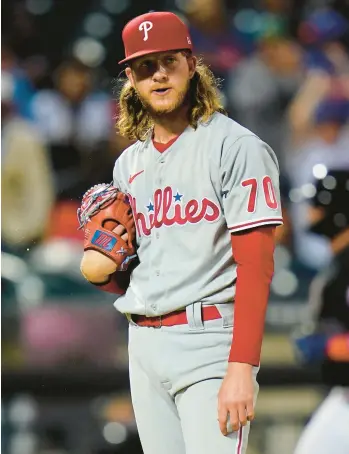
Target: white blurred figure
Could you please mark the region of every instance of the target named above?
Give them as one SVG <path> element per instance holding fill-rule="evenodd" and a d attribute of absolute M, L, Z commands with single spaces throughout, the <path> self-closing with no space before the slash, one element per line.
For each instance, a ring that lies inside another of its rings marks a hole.
<path fill-rule="evenodd" d="M 19 249 L 27 247 L 44 236 L 54 198 L 53 177 L 47 150 L 39 133 L 31 123 L 17 115 L 14 108 L 13 99 L 14 80 L 12 75 L 3 70 L 1 76 L 2 82 L 1 86 L 2 150 L 1 188 L 2 192 L 2 237 L 4 245 L 12 249 Z"/>
<path fill-rule="evenodd" d="M 305 429 L 299 441 L 294 454 L 329 454 L 333 453 L 338 454 L 349 454 L 349 439 L 348 435 L 349 419 L 349 389 L 339 387 L 333 389 L 325 400 L 314 414 L 310 422 Z"/>

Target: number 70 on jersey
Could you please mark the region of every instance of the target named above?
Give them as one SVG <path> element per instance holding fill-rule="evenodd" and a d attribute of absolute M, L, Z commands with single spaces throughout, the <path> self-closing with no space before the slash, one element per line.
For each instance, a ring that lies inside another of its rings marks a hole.
<path fill-rule="evenodd" d="M 262 186 L 265 202 L 268 207 L 274 210 L 278 208 L 278 202 L 275 193 L 274 187 L 271 179 L 269 176 L 265 176 L 260 183 L 256 178 L 252 178 L 242 181 L 241 185 L 245 188 L 250 191 L 249 194 L 247 210 L 249 212 L 254 212 L 256 207 L 256 202 L 258 190 L 260 186 Z"/>

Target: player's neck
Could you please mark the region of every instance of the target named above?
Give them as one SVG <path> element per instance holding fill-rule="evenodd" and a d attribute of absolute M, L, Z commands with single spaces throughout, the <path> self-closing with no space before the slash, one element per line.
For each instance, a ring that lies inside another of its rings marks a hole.
<path fill-rule="evenodd" d="M 184 106 L 177 111 L 155 118 L 154 119 L 153 140 L 159 143 L 167 143 L 172 139 L 179 136 L 187 127 L 189 123 L 187 118 L 187 114 L 188 108 Z"/>

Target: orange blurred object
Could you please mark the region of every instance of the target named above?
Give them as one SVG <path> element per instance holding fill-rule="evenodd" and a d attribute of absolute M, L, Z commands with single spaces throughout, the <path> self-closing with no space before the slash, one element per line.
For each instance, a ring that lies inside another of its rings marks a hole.
<path fill-rule="evenodd" d="M 327 347 L 327 355 L 331 360 L 341 362 L 349 362 L 349 333 L 344 334 L 336 335 L 328 340 Z"/>
<path fill-rule="evenodd" d="M 45 241 L 60 238 L 81 241 L 82 244 L 84 236 L 82 229 L 78 231 L 79 224 L 77 218 L 77 210 L 80 205 L 78 201 L 63 201 L 56 204 L 53 209 L 50 217 L 47 232 L 45 237 Z"/>

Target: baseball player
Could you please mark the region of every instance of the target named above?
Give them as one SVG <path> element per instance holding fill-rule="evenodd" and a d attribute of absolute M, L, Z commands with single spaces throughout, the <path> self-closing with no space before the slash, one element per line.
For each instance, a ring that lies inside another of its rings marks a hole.
<path fill-rule="evenodd" d="M 208 68 L 192 54 L 192 43 L 186 25 L 174 14 L 167 12 L 152 12 L 135 18 L 126 25 L 122 34 L 125 50 L 126 80 L 120 93 L 119 133 L 135 141 L 115 163 L 113 186 L 128 196 L 133 215 L 136 246 L 119 249 L 130 241 L 131 227 L 123 228 L 122 222 L 105 225 L 103 209 L 98 213 L 99 228 L 91 215 L 85 224 L 85 251 L 81 266 L 82 273 L 91 282 L 119 295 L 114 306 L 129 319 L 129 356 L 131 395 L 141 443 L 145 454 L 226 454 L 246 452 L 250 422 L 253 418 L 258 388 L 256 377 L 259 367 L 265 315 L 273 271 L 274 232 L 277 225 L 282 223 L 279 190 L 279 172 L 277 160 L 271 148 L 250 131 L 228 118 L 220 102 L 214 77 Z M 125 262 L 134 264 L 125 272 Z M 127 273 L 131 279 L 125 286 Z M 131 262 L 135 254 L 138 260 Z"/>

